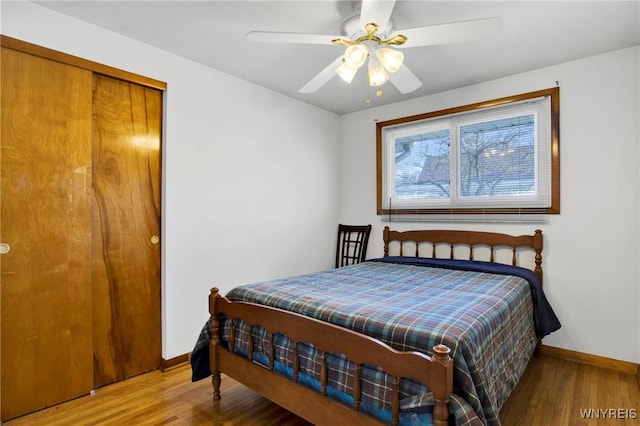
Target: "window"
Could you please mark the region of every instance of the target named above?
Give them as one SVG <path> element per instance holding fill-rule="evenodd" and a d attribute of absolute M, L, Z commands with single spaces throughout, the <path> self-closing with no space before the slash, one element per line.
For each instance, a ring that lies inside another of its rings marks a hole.
<path fill-rule="evenodd" d="M 534 213 L 559 213 L 559 88 L 545 90 L 411 117 L 377 123 L 377 214 Z"/>

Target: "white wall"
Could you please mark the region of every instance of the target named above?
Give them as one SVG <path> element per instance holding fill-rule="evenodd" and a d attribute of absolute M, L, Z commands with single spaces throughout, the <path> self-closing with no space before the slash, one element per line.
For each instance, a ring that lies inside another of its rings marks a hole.
<path fill-rule="evenodd" d="M 332 265 L 338 207 L 338 116 L 209 68 L 27 2 L 2 2 L 0 31 L 5 35 L 167 82 L 163 150 L 163 294 L 163 358 L 168 359 L 191 351 L 201 327 L 208 316 L 207 296 L 212 285 L 219 286 L 223 293 L 238 284 L 324 269 Z"/>
<path fill-rule="evenodd" d="M 331 265 L 336 221 L 374 224 L 368 257 L 382 255 L 381 231 L 384 225 L 375 213 L 375 119 L 384 120 L 552 87 L 559 81 L 561 89 L 561 215 L 551 216 L 547 224 L 393 224 L 398 230 L 419 227 L 456 227 L 527 233 L 540 226 L 545 235 L 545 289 L 564 327 L 543 341 L 548 345 L 640 363 L 640 248 L 640 184 L 638 47 L 627 49 L 464 88 L 339 117 L 211 69 L 26 2 L 0 2 L 3 34 L 167 82 L 164 144 L 163 241 L 163 358 L 168 359 L 190 351 L 202 322 L 207 318 L 206 294 L 213 284 L 225 291 L 238 284 L 327 268 Z M 592 193 L 601 197 L 601 202 L 591 201 Z"/>
<path fill-rule="evenodd" d="M 385 224 L 375 213 L 375 120 L 386 120 L 553 87 L 560 82 L 561 215 L 549 215 L 548 223 L 528 224 L 392 223 L 396 229 L 433 228 L 477 229 L 520 234 L 542 228 L 545 240 L 544 258 L 545 290 L 563 325 L 561 329 L 543 340 L 546 345 L 633 362 L 640 363 L 639 217 L 639 165 L 639 101 L 639 47 L 634 47 L 434 95 L 342 116 L 342 183 L 340 221 L 374 224 L 368 257 L 382 256 L 382 229 Z"/>

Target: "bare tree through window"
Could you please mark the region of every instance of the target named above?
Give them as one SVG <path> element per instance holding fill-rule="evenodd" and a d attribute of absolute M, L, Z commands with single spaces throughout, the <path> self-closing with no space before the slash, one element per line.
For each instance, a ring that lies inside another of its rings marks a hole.
<path fill-rule="evenodd" d="M 496 196 L 507 196 L 528 194 L 535 190 L 534 120 L 532 116 L 522 116 L 511 118 L 460 126 L 459 179 L 460 185 L 459 192 L 461 197 Z M 450 145 L 450 129 L 445 129 L 397 139 L 395 144 L 396 196 L 403 199 L 428 198 L 448 198 L 450 194 L 450 164 L 451 160 Z"/>
<path fill-rule="evenodd" d="M 485 196 L 514 196 L 533 193 L 535 189 L 534 121 L 531 115 L 523 116 L 468 125 L 460 127 L 460 196 L 464 197 Z"/>

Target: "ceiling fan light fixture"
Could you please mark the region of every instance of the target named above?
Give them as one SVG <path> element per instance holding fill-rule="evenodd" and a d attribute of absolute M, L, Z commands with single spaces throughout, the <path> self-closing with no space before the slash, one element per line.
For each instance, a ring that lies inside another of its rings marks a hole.
<path fill-rule="evenodd" d="M 379 62 L 389 73 L 394 73 L 402 66 L 404 58 L 404 54 L 402 52 L 386 47 L 384 47 L 377 50 L 377 54 L 376 55 Z"/>
<path fill-rule="evenodd" d="M 389 78 L 387 73 L 384 68 L 378 61 L 375 57 L 370 57 L 368 67 L 369 84 L 374 87 L 380 86 L 384 84 Z"/>
<path fill-rule="evenodd" d="M 350 84 L 358 70 L 358 68 L 355 68 L 346 62 L 344 62 L 336 69 L 336 73 L 346 82 Z"/>
<path fill-rule="evenodd" d="M 344 55 L 344 60 L 347 64 L 353 68 L 357 69 L 363 65 L 366 60 L 368 56 L 368 49 L 366 45 L 362 44 L 355 44 L 347 48 Z"/>

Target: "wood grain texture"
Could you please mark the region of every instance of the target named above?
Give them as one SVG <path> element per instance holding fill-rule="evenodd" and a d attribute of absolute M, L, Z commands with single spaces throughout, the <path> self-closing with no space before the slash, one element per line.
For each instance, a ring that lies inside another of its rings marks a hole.
<path fill-rule="evenodd" d="M 640 421 L 640 387 L 636 381 L 634 375 L 626 374 L 607 368 L 582 364 L 544 355 L 540 355 L 533 358 L 515 390 L 501 411 L 500 416 L 503 425 L 621 425 L 638 425 Z M 636 418 L 612 418 L 584 419 L 581 410 L 600 410 L 629 410 L 625 413 L 633 414 L 630 410 L 635 410 Z"/>
<path fill-rule="evenodd" d="M 96 74 L 86 61 L 2 36 L 2 50 L 2 166 L 2 241 L 12 247 L 2 258 L 2 420 L 86 394 L 94 387 L 160 367 L 160 196 L 161 188 L 160 138 L 162 110 L 162 91 Z M 94 330 L 98 332 L 96 358 L 94 363 Z M 94 365 L 98 368 L 98 380 L 94 382 Z"/>
<path fill-rule="evenodd" d="M 54 426 L 74 424 L 128 425 L 133 424 L 172 424 L 184 426 L 207 425 L 230 426 L 310 426 L 310 424 L 227 377 L 223 375 L 222 386 L 223 399 L 213 402 L 210 380 L 190 383 L 190 369 L 186 364 L 163 373 L 155 371 L 101 388 L 91 397 L 87 396 L 8 422 L 5 426 Z M 580 408 L 639 408 L 640 390 L 633 375 L 627 375 L 602 368 L 583 365 L 548 356 L 535 356 L 530 362 L 521 381 L 501 410 L 500 417 L 503 426 L 638 425 L 638 419 L 594 420 L 588 421 L 581 419 Z"/>
<path fill-rule="evenodd" d="M 95 395 L 84 397 L 5 423 L 9 426 L 82 425 L 157 425 L 170 424 L 183 426 L 194 425 L 252 425 L 310 426 L 310 424 L 230 379 L 224 376 L 223 390 L 225 394 L 224 401 L 213 402 L 210 380 L 204 380 L 194 383 L 190 382 L 190 368 L 184 365 L 162 373 L 157 370 L 97 389 Z"/>
<path fill-rule="evenodd" d="M 37 56 L 90 71 L 146 86 L 162 90 L 167 90 L 167 84 L 164 82 L 116 68 L 112 67 L 58 51 L 50 49 L 7 36 L 0 34 L 0 45 L 5 47 Z"/>
<path fill-rule="evenodd" d="M 160 140 L 162 105 L 162 95 L 160 91 L 104 76 L 95 75 L 93 90 L 93 153 L 94 211 L 93 215 L 94 361 L 94 386 L 98 387 L 160 367 L 161 353 L 160 245 L 151 241 L 153 236 L 160 237 Z"/>
<path fill-rule="evenodd" d="M 11 246 L 9 253 L 2 255 L 2 343 L 2 418 L 6 419 L 88 393 L 92 387 L 91 314 L 91 92 L 92 79 L 90 72 L 2 47 L 1 55 L 2 95 L 1 233 L 3 242 Z"/>

